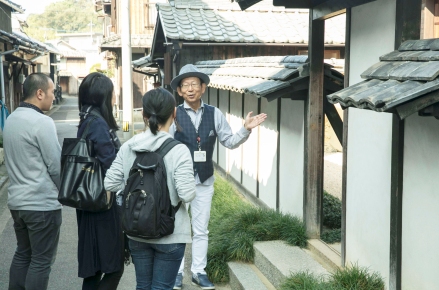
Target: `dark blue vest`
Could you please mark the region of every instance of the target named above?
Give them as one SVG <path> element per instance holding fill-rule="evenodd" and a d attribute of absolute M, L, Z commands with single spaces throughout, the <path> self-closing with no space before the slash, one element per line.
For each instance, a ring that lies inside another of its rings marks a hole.
<path fill-rule="evenodd" d="M 204 111 L 201 122 L 198 128 L 198 135 L 201 140 L 201 150 L 206 152 L 206 162 L 194 162 L 194 174 L 198 174 L 199 178 L 202 183 L 213 175 L 214 171 L 212 159 L 214 148 L 216 141 L 217 134 L 216 134 L 214 117 L 215 113 L 215 107 L 204 104 Z M 186 145 L 189 149 L 192 156 L 192 161 L 194 158 L 194 151 L 198 150 L 197 139 L 197 134 L 193 124 L 183 105 L 177 106 L 177 121 L 183 130 L 180 132 L 176 131 L 174 137 L 177 140 Z"/>

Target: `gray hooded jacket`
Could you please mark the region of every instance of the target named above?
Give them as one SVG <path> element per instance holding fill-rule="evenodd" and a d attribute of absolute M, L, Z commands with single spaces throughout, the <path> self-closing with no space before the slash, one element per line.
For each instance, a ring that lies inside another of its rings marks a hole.
<path fill-rule="evenodd" d="M 131 237 L 130 238 L 137 241 L 161 244 L 184 243 L 191 243 L 191 227 L 190 220 L 185 203 L 190 202 L 195 196 L 195 187 L 192 158 L 188 148 L 184 145 L 180 144 L 171 149 L 164 158 L 167 175 L 167 181 L 172 205 L 176 206 L 180 200 L 183 202 L 176 214 L 175 219 L 175 226 L 174 233 L 159 239 L 147 240 Z M 110 191 L 116 192 L 124 188 L 130 170 L 136 157 L 136 152 L 154 151 L 158 149 L 166 139 L 172 138 L 170 134 L 166 132 L 158 131 L 155 136 L 148 128 L 144 133 L 138 134 L 123 144 L 110 168 L 108 170 L 104 182 L 105 188 Z"/>

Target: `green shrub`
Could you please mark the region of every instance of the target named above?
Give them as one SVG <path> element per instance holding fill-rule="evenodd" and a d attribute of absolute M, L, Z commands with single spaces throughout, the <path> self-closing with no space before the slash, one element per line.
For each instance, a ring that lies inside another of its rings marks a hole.
<path fill-rule="evenodd" d="M 337 270 L 334 274 L 330 274 L 325 281 L 324 276 L 313 275 L 306 272 L 302 272 L 294 274 L 287 278 L 280 288 L 282 290 L 384 290 L 384 282 L 381 276 L 377 272 L 370 273 L 368 269 L 360 267 L 357 265 L 352 265 L 352 266 L 342 269 Z"/>
<path fill-rule="evenodd" d="M 303 223 L 300 219 L 271 210 L 256 208 L 243 199 L 226 180 L 217 175 L 215 183 L 215 192 L 212 203 L 211 216 L 209 226 L 209 237 L 208 264 L 206 270 L 212 282 L 226 282 L 229 280 L 227 262 L 233 260 L 247 262 L 252 262 L 254 258 L 254 252 L 253 245 L 254 241 L 283 240 L 292 245 L 303 247 L 306 245 L 306 235 Z"/>
<path fill-rule="evenodd" d="M 337 270 L 332 276 L 332 285 L 341 289 L 360 290 L 385 290 L 384 282 L 381 276 L 377 272 L 370 273 L 367 268 L 360 267 L 357 265 L 352 265 L 344 269 Z"/>
<path fill-rule="evenodd" d="M 325 242 L 329 244 L 331 244 L 342 241 L 341 240 L 341 229 L 324 229 L 322 234 L 320 238 Z"/>
<path fill-rule="evenodd" d="M 340 200 L 338 198 L 331 195 L 326 192 L 324 192 L 323 199 L 323 225 L 332 229 L 337 229 L 341 228 L 342 210 L 342 204 Z"/>

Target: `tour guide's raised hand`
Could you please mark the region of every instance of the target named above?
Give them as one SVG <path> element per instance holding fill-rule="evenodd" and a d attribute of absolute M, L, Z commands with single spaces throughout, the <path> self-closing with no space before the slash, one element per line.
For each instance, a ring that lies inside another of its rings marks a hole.
<path fill-rule="evenodd" d="M 249 112 L 246 117 L 244 126 L 247 130 L 251 131 L 251 130 L 259 125 L 264 122 L 267 117 L 267 114 L 263 113 L 260 114 L 255 116 L 251 116 L 253 112 Z"/>

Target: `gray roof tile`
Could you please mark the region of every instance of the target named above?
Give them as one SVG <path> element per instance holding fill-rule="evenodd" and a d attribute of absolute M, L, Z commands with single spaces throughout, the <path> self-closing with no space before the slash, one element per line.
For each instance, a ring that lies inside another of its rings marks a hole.
<path fill-rule="evenodd" d="M 439 90 L 439 51 L 430 50 L 433 48 L 439 48 L 439 39 L 429 39 L 425 40 L 412 40 L 404 42 L 397 50 L 384 55 L 380 57 L 380 62 L 375 64 L 365 71 L 361 76 L 366 79 L 365 81 L 354 85 L 327 96 L 330 103 L 339 103 L 345 107 L 355 107 L 365 109 L 369 109 L 381 112 L 386 111 L 392 111 L 395 107 L 423 96 L 435 90 Z M 421 109 L 413 107 L 414 111 Z"/>
<path fill-rule="evenodd" d="M 264 56 L 262 57 L 255 57 L 239 58 L 224 60 L 214 60 L 200 61 L 195 64 L 199 70 L 209 75 L 210 79 L 209 86 L 214 88 L 230 90 L 235 92 L 252 94 L 261 97 L 284 88 L 291 87 L 291 81 L 300 75 L 300 71 L 307 70 L 307 56 Z"/>
<path fill-rule="evenodd" d="M 215 5 L 198 1 L 188 2 L 179 2 L 174 4 L 162 3 L 157 4 L 160 19 L 163 24 L 164 31 L 166 38 L 176 39 L 227 42 L 256 42 L 279 43 L 307 43 L 308 37 L 308 23 L 309 19 L 307 11 L 281 8 L 272 6 L 264 9 L 242 11 L 233 6 Z M 330 19 L 326 21 L 326 30 L 325 43 L 332 44 L 344 44 L 345 34 L 345 16 L 341 15 Z M 208 37 L 196 37 L 195 34 L 202 35 L 198 30 L 217 31 Z M 185 29 L 177 35 L 172 29 L 174 27 L 180 27 Z M 218 32 L 226 34 L 219 36 Z"/>

